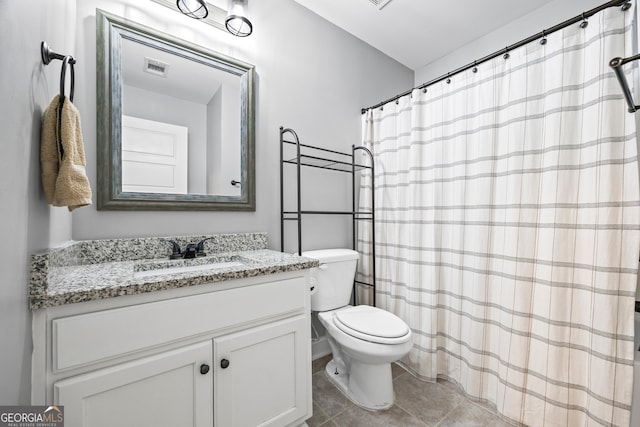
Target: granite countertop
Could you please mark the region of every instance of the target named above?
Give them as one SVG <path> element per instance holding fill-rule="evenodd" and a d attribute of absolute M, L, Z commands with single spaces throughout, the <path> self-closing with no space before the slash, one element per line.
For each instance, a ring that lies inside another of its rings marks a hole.
<path fill-rule="evenodd" d="M 138 294 L 210 283 L 312 268 L 320 264 L 315 260 L 266 249 L 266 235 L 262 233 L 217 235 L 207 249 L 207 256 L 190 259 L 168 260 L 169 246 L 163 243 L 170 239 L 179 242 L 198 241 L 208 236 L 201 236 L 111 240 L 76 242 L 66 247 L 33 255 L 29 293 L 30 309 L 38 309 L 79 302 L 104 299 L 125 295 Z M 165 252 L 159 255 L 156 251 L 158 246 Z M 172 267 L 173 272 L 161 271 Z M 131 252 L 128 256 L 122 252 Z M 152 248 L 151 253 L 146 247 Z"/>

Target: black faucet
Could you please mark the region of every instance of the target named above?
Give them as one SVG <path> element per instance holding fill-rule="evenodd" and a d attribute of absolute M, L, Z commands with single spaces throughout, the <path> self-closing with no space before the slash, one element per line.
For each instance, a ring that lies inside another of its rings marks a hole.
<path fill-rule="evenodd" d="M 213 238 L 205 238 L 200 241 L 196 244 L 192 243 L 187 244 L 184 251 L 181 250 L 179 244 L 172 240 L 164 240 L 172 244 L 172 252 L 169 257 L 171 259 L 191 259 L 197 257 L 202 257 L 207 255 L 204 251 L 204 242 Z"/>
<path fill-rule="evenodd" d="M 196 244 L 190 243 L 185 247 L 183 254 L 183 258 L 185 259 L 189 259 L 194 258 L 197 256 L 197 252 L 196 248 L 197 248 Z"/>

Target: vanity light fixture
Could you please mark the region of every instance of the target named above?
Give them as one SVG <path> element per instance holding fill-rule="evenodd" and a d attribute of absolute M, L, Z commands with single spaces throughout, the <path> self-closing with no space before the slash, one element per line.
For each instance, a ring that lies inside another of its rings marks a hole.
<path fill-rule="evenodd" d="M 208 10 L 205 4 L 204 0 L 177 0 L 177 7 L 183 14 L 195 19 L 205 19 L 208 15 Z"/>
<path fill-rule="evenodd" d="M 225 21 L 228 11 L 204 0 L 204 4 L 209 14 L 205 18 L 199 19 L 199 22 L 210 25 L 222 31 L 227 32 Z M 154 2 L 172 10 L 182 13 L 177 6 L 176 0 L 151 0 Z"/>
<path fill-rule="evenodd" d="M 248 0 L 229 0 L 229 4 L 227 17 L 225 23 L 227 30 L 232 34 L 239 37 L 244 37 L 249 36 L 252 32 L 252 25 L 248 17 Z"/>

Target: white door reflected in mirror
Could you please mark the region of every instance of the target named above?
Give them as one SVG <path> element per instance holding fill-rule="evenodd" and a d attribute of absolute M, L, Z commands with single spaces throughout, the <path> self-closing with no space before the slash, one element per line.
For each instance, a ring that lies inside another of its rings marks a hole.
<path fill-rule="evenodd" d="M 188 129 L 184 127 L 122 115 L 122 191 L 127 192 L 184 194 L 188 194 Z"/>

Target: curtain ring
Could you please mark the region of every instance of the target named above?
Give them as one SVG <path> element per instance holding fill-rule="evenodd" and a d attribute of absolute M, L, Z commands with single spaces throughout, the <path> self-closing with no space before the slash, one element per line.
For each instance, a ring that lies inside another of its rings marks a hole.
<path fill-rule="evenodd" d="M 478 70 L 477 65 L 477 61 L 474 60 L 473 65 L 474 63 L 473 69 L 472 67 L 472 72 L 475 73 L 477 73 Z"/>
<path fill-rule="evenodd" d="M 541 46 L 542 45 L 545 45 L 547 42 L 545 30 L 542 30 L 542 37 L 540 41 Z"/>
<path fill-rule="evenodd" d="M 580 28 L 584 29 L 585 28 L 588 26 L 588 22 L 586 16 L 585 18 L 585 14 L 583 11 L 582 16 L 582 22 L 579 24 Z"/>
<path fill-rule="evenodd" d="M 508 51 L 508 47 L 505 47 L 504 52 L 503 58 L 506 60 L 507 59 L 511 56 L 510 55 Z"/>
<path fill-rule="evenodd" d="M 395 102 L 396 105 L 400 104 L 399 103 L 399 99 L 396 99 Z"/>
<path fill-rule="evenodd" d="M 621 7 L 622 12 L 623 11 L 626 11 L 632 7 L 630 6 L 632 6 L 630 1 L 626 1 Z"/>
<path fill-rule="evenodd" d="M 423 89 L 423 93 L 427 93 L 427 89 L 425 86 Z"/>
<path fill-rule="evenodd" d="M 451 73 L 447 73 L 447 78 L 446 83 L 449 84 L 451 83 L 450 74 Z"/>

